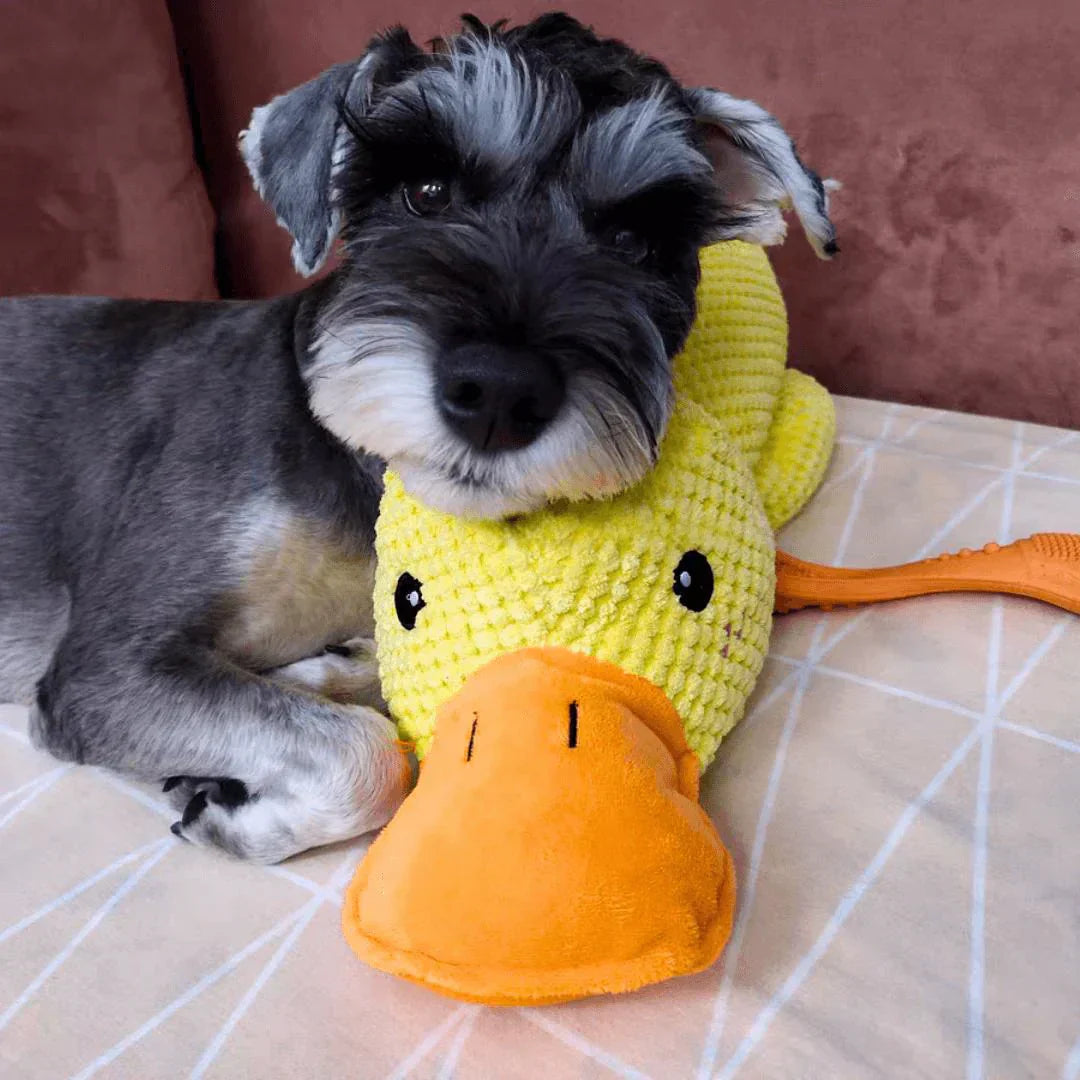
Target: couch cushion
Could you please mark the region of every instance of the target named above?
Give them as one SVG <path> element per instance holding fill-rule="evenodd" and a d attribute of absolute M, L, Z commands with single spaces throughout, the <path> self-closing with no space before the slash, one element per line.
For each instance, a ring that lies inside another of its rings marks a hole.
<path fill-rule="evenodd" d="M 574 14 L 663 58 L 681 76 L 757 100 L 780 117 L 814 166 L 848 185 L 833 202 L 843 255 L 832 265 L 820 265 L 797 235 L 775 256 L 791 311 L 793 360 L 837 391 L 1071 425 L 1080 424 L 1080 166 L 1080 95 L 1076 94 L 1075 57 L 1080 54 L 1080 6 L 1055 0 L 982 4 L 974 20 L 969 6 L 921 0 L 874 4 L 845 0 L 823 5 L 786 0 L 718 6 L 711 0 L 659 5 L 638 0 L 580 0 Z M 178 33 L 191 64 L 207 152 L 211 192 L 222 221 L 225 284 L 239 295 L 271 293 L 300 284 L 288 265 L 288 242 L 253 192 L 235 147 L 252 108 L 334 62 L 357 55 L 375 29 L 403 20 L 419 41 L 454 27 L 447 8 L 434 0 L 412 0 L 392 7 L 293 0 L 173 0 Z M 473 5 L 481 17 L 526 16 L 538 10 L 531 4 L 504 0 Z"/>
<path fill-rule="evenodd" d="M 58 292 L 202 299 L 216 295 L 213 260 L 213 215 L 194 153 L 188 111 L 165 0 L 36 0 L 32 3 L 0 3 L 0 249 L 0 293 Z"/>

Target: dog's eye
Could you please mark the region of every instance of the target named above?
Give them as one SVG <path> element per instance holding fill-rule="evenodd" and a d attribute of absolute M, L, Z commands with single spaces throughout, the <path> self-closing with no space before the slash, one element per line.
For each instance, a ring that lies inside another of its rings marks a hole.
<path fill-rule="evenodd" d="M 673 590 L 680 603 L 690 611 L 701 612 L 706 608 L 712 596 L 714 588 L 714 575 L 708 559 L 698 551 L 692 550 L 684 554 L 675 568 Z"/>
<path fill-rule="evenodd" d="M 632 230 L 623 228 L 613 231 L 610 235 L 608 241 L 611 248 L 622 258 L 631 263 L 636 264 L 642 262 L 648 256 L 650 248 L 647 240 L 640 234 Z"/>
<path fill-rule="evenodd" d="M 439 179 L 424 179 L 403 184 L 402 193 L 404 202 L 409 211 L 419 216 L 424 216 L 438 213 L 446 209 L 450 202 L 450 185 L 444 181 Z"/>
<path fill-rule="evenodd" d="M 399 578 L 395 589 L 394 600 L 396 613 L 400 623 L 407 630 L 414 629 L 419 611 L 423 609 L 426 605 L 422 595 L 422 583 L 406 571 Z"/>

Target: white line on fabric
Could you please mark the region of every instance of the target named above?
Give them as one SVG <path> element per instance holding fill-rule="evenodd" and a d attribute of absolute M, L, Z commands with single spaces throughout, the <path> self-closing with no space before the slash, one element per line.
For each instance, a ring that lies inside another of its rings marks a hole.
<path fill-rule="evenodd" d="M 1053 482 L 1069 486 L 1080 486 L 1080 478 L 1067 477 L 1055 475 L 1037 471 L 1025 470 L 1020 471 L 1020 475 L 1026 478 Z"/>
<path fill-rule="evenodd" d="M 54 769 L 40 777 L 30 790 L 12 807 L 0 819 L 0 829 L 4 828 L 41 795 L 55 784 L 58 780 L 73 768 L 69 764 Z"/>
<path fill-rule="evenodd" d="M 978 711 L 944 699 L 939 699 L 864 676 L 826 665 L 818 664 L 809 665 L 805 662 L 793 658 L 770 654 L 771 659 L 803 669 L 810 667 L 815 673 L 859 685 L 882 692 L 887 695 L 902 698 L 927 707 L 949 712 L 971 720 L 979 720 L 983 714 Z"/>
<path fill-rule="evenodd" d="M 156 1029 L 173 1015 L 236 968 L 246 959 L 286 932 L 305 911 L 306 905 L 289 914 L 264 933 L 233 954 L 222 964 L 196 982 L 152 1017 L 100 1055 L 73 1076 L 71 1080 L 86 1080 L 116 1059 Z"/>
<path fill-rule="evenodd" d="M 1076 623 L 1076 616 L 1067 613 L 1063 618 L 1059 620 L 1039 645 L 1027 659 L 1024 664 L 1010 682 L 1002 696 L 1004 700 L 1010 700 L 1020 686 L 1025 682 L 1035 667 L 1039 664 L 1065 633 L 1068 628 Z"/>
<path fill-rule="evenodd" d="M 206 1048 L 190 1074 L 191 1080 L 197 1080 L 202 1077 L 221 1051 L 232 1032 L 251 1006 L 256 998 L 290 953 L 333 889 L 337 888 L 352 871 L 355 864 L 355 855 L 351 850 L 343 858 L 324 890 L 307 902 L 296 922 L 284 940 L 258 975 Z"/>
<path fill-rule="evenodd" d="M 993 751 L 994 720 L 997 714 L 1004 615 L 1003 599 L 998 596 L 994 601 L 988 647 L 985 714 L 988 720 L 980 725 L 980 752 L 972 837 L 972 871 L 968 995 L 966 1080 L 982 1080 L 984 1065 L 984 1044 L 985 924 L 990 785 Z"/>
<path fill-rule="evenodd" d="M 877 451 L 872 448 L 867 456 L 865 466 L 860 476 L 852 496 L 851 502 L 834 558 L 834 565 L 842 564 L 846 554 L 869 482 L 873 474 Z M 880 440 L 885 440 L 895 414 L 895 410 L 890 410 L 886 415 Z"/>
<path fill-rule="evenodd" d="M 876 854 L 845 895 L 808 952 L 804 955 L 780 988 L 758 1015 L 751 1027 L 718 1075 L 721 1080 L 728 1080 L 735 1075 L 768 1030 L 776 1016 L 800 987 L 860 901 L 873 884 L 921 811 L 960 764 L 978 739 L 979 729 L 973 728 L 930 782 L 904 810 Z"/>
<path fill-rule="evenodd" d="M 26 746 L 30 746 L 31 742 L 27 734 L 10 727 L 4 724 L 0 724 L 0 734 Z"/>
<path fill-rule="evenodd" d="M 435 1080 L 453 1080 L 467 1040 L 473 1029 L 480 1014 L 484 1010 L 479 1006 L 470 1006 L 471 1012 L 458 1027 Z"/>
<path fill-rule="evenodd" d="M 471 1006 L 462 1004 L 431 1029 L 409 1054 L 387 1075 L 387 1080 L 406 1080 L 413 1070 L 434 1048 L 442 1039 L 468 1018 Z"/>
<path fill-rule="evenodd" d="M 984 728 L 996 722 L 996 715 L 1023 684 L 1023 680 L 1017 677 L 995 703 L 995 712 L 986 718 L 968 734 L 938 775 L 905 810 L 877 854 L 838 907 L 808 953 L 801 959 L 780 989 L 759 1013 L 750 1029 L 718 1075 L 723 1080 L 733 1077 L 765 1034 L 776 1016 L 798 989 L 827 949 L 832 939 L 880 872 L 913 821 L 983 733 Z M 1030 662 L 1035 655 L 1046 656 L 1045 638 L 1022 668 L 1028 676 L 1034 671 L 1036 665 Z"/>
<path fill-rule="evenodd" d="M 579 1034 L 553 1020 L 547 1013 L 531 1008 L 520 1008 L 518 1013 L 564 1044 L 580 1052 L 590 1060 L 601 1065 L 625 1080 L 649 1080 L 648 1075 L 624 1063 L 614 1055 L 602 1048 L 595 1045 Z"/>
<path fill-rule="evenodd" d="M 906 454 L 919 458 L 932 460 L 993 473 L 1004 473 L 1010 471 L 1011 466 L 994 465 L 985 461 L 972 460 L 901 445 L 902 440 L 885 445 L 900 449 Z M 1071 485 L 1080 484 L 1080 479 L 1044 473 L 1030 472 L 1030 466 L 1048 453 L 1065 447 L 1080 437 L 1080 432 L 1066 432 L 1056 441 L 1039 447 L 1021 463 L 1020 474 L 1048 480 L 1059 480 L 1063 483 Z M 840 436 L 835 440 L 839 444 L 862 448 L 877 447 L 883 445 L 880 441 L 858 436 Z"/>
<path fill-rule="evenodd" d="M 813 669 L 821 658 L 820 643 L 828 626 L 829 618 L 827 612 L 819 618 L 809 645 L 806 665 L 798 671 L 796 687 L 776 749 L 768 783 L 755 826 L 746 890 L 739 907 L 733 938 L 726 951 L 721 984 L 714 1002 L 709 1026 L 696 1070 L 697 1080 L 705 1080 L 714 1068 L 726 1024 L 727 1008 L 745 936 L 752 917 L 758 877 L 788 749 L 798 723 L 802 705 Z M 878 446 L 887 438 L 897 410 L 891 405 L 884 417 L 877 444 L 868 448 L 834 555 L 834 563 L 841 563 L 845 557 L 861 507 L 865 491 L 873 473 Z"/>
<path fill-rule="evenodd" d="M 1065 739 L 1027 726 L 1005 721 L 999 721 L 996 727 L 1043 742 L 1070 753 L 1080 753 L 1080 743 Z"/>
<path fill-rule="evenodd" d="M 122 867 L 148 854 L 162 843 L 162 839 L 157 839 L 132 850 L 78 883 L 33 912 L 5 928 L 0 934 L 0 945 L 77 897 Z"/>
<path fill-rule="evenodd" d="M 984 711 L 986 719 L 981 726 L 981 743 L 972 835 L 972 870 L 968 996 L 966 1080 L 982 1080 L 984 1073 L 985 1043 L 985 951 L 986 889 L 991 780 L 993 757 L 995 724 L 1001 709 L 1000 687 L 1002 646 L 1004 631 L 1004 599 L 998 595 L 993 604 L 987 656 Z M 1021 463 L 1024 429 L 1023 422 L 1014 425 L 1010 472 L 1005 474 L 998 542 L 1005 545 L 1011 541 L 1016 475 Z"/>
<path fill-rule="evenodd" d="M 866 459 L 874 447 L 868 446 L 863 448 L 849 466 L 835 476 L 829 477 L 827 481 L 821 485 L 815 493 L 815 498 L 819 499 L 828 492 L 837 488 L 857 473 L 865 464 Z"/>
<path fill-rule="evenodd" d="M 1079 1036 L 1070 1051 L 1063 1066 L 1062 1075 L 1062 1080 L 1080 1080 L 1080 1038 Z"/>
<path fill-rule="evenodd" d="M 40 784 L 45 776 L 49 775 L 49 772 L 44 774 L 39 774 L 22 784 L 0 795 L 0 806 L 28 792 Z"/>
<path fill-rule="evenodd" d="M 85 923 L 82 927 L 25 988 L 0 1017 L 0 1032 L 4 1029 L 33 998 L 44 983 L 61 967 L 80 945 L 139 882 L 179 841 L 171 837 L 158 842 L 157 849 L 144 862 L 139 865 Z"/>
<path fill-rule="evenodd" d="M 751 850 L 747 880 L 740 899 L 739 910 L 732 936 L 725 950 L 723 961 L 723 975 L 719 992 L 715 1000 L 709 1034 L 698 1066 L 697 1077 L 702 1080 L 711 1075 L 726 1024 L 728 1004 L 755 898 L 768 830 L 773 815 L 790 742 L 798 720 L 810 675 L 809 670 L 803 668 L 789 703 L 787 716 L 774 753 L 773 763 L 757 820 Z"/>

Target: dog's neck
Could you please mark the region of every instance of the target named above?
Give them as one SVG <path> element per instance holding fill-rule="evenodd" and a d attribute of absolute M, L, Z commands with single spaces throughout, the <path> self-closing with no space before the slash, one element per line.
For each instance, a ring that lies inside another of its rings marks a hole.
<path fill-rule="evenodd" d="M 276 437 L 280 466 L 279 476 L 291 509 L 309 520 L 322 522 L 341 538 L 353 537 L 364 544 L 373 540 L 374 516 L 380 494 L 383 463 L 364 451 L 362 446 L 345 439 L 322 423 L 312 407 L 309 372 L 316 355 L 316 345 L 325 328 L 325 315 L 339 286 L 338 275 L 331 273 L 283 300 L 291 309 L 281 331 L 291 339 L 288 397 L 294 402 Z"/>
<path fill-rule="evenodd" d="M 298 370 L 304 378 L 316 356 L 316 348 L 319 338 L 328 332 L 327 319 L 331 306 L 341 290 L 343 270 L 336 269 L 304 287 L 295 294 L 296 304 L 293 323 L 293 347 Z"/>

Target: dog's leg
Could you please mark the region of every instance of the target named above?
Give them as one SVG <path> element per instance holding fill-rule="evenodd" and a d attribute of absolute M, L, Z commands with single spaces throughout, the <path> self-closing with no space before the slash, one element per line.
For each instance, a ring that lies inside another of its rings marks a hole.
<path fill-rule="evenodd" d="M 372 707 L 337 703 L 295 686 L 241 670 L 213 651 L 182 641 L 164 649 L 138 650 L 77 642 L 69 633 L 40 684 L 30 721 L 35 742 L 59 757 L 117 769 L 150 781 L 174 778 L 167 786 L 175 803 L 183 803 L 183 817 L 173 828 L 181 837 L 258 861 L 275 862 L 311 847 L 359 835 L 385 824 L 406 794 L 411 771 L 389 720 Z"/>
<path fill-rule="evenodd" d="M 312 690 L 323 697 L 345 704 L 365 705 L 386 713 L 386 706 L 381 693 L 374 641 L 368 638 L 354 638 L 339 645 L 329 646 L 324 653 L 266 672 L 269 678 L 284 685 Z"/>

